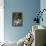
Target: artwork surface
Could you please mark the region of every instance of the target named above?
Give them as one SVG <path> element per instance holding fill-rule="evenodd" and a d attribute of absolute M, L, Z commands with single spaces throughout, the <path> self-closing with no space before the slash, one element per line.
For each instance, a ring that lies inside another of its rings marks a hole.
<path fill-rule="evenodd" d="M 12 25 L 15 26 L 22 26 L 23 23 L 22 14 L 21 12 L 13 12 L 12 15 Z"/>

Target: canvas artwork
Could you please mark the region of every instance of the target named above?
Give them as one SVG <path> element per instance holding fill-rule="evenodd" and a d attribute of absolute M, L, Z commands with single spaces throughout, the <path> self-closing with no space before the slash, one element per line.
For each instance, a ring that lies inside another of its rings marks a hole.
<path fill-rule="evenodd" d="M 12 15 L 12 26 L 22 26 L 23 23 L 22 14 L 21 12 L 13 12 Z"/>

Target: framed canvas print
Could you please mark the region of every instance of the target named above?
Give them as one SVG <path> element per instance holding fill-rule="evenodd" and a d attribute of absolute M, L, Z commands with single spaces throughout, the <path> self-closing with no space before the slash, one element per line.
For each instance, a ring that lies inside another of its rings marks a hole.
<path fill-rule="evenodd" d="M 12 15 L 12 26 L 22 26 L 23 24 L 22 13 L 20 12 L 13 12 Z"/>

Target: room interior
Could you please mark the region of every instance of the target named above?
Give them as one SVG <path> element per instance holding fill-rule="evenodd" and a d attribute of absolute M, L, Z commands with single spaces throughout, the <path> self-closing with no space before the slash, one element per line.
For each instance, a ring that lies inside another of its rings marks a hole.
<path fill-rule="evenodd" d="M 46 16 L 45 15 L 46 15 L 46 6 L 45 5 L 46 5 L 46 0 L 11 0 L 9 1 L 9 0 L 0 0 L 0 46 L 46 46 Z M 40 21 L 39 22 L 37 22 L 37 19 L 34 21 L 34 18 L 37 18 L 37 15 L 38 17 L 41 17 L 40 15 L 37 14 L 39 13 L 40 10 L 40 14 L 42 13 L 43 10 L 45 9 L 45 11 L 43 12 L 43 14 L 42 14 L 42 19 L 41 18 L 39 18 Z M 43 20 L 43 21 L 42 21 Z"/>

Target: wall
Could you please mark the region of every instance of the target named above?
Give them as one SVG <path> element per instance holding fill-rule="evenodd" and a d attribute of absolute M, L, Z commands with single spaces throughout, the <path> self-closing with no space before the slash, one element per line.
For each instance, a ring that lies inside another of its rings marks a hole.
<path fill-rule="evenodd" d="M 9 0 L 11 1 L 7 0 L 4 0 L 4 5 L 5 5 L 4 9 L 5 7 L 4 12 L 4 30 L 5 40 L 10 41 L 17 41 L 21 38 L 25 36 L 29 31 L 31 31 L 32 26 L 32 22 L 34 18 L 35 17 L 36 17 L 35 11 L 36 13 L 38 9 L 39 12 L 40 6 L 40 0 Z M 22 12 L 23 14 L 23 26 L 21 27 L 13 27 L 12 24 L 12 12 Z"/>
<path fill-rule="evenodd" d="M 40 3 L 40 7 L 41 11 L 44 9 L 46 9 L 46 0 L 41 0 Z M 41 20 L 40 24 L 44 26 L 46 26 L 46 19 L 45 21 L 46 17 L 46 11 L 44 11 L 43 14 L 43 16 L 42 16 L 44 20 L 43 19 L 43 23 Z"/>
<path fill-rule="evenodd" d="M 40 10 L 46 9 L 46 0 L 40 0 Z M 40 21 L 40 25 L 45 26 L 46 28 L 46 12 L 45 10 L 42 16 L 43 17 L 43 21 L 44 22 Z M 46 38 L 45 39 L 45 44 L 46 42 Z M 44 35 L 46 36 L 46 34 Z"/>
<path fill-rule="evenodd" d="M 3 9 L 4 4 L 4 0 L 0 0 L 0 42 L 4 41 L 4 7 Z"/>

